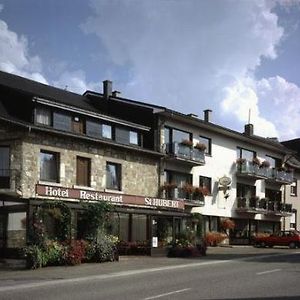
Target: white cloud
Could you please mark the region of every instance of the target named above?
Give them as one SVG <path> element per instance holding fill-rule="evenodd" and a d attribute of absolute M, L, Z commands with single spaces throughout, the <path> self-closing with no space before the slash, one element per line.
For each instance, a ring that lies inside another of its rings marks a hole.
<path fill-rule="evenodd" d="M 82 71 L 74 71 L 72 72 L 68 71 L 64 71 L 60 76 L 57 81 L 54 81 L 53 84 L 58 87 L 64 89 L 80 94 L 87 90 L 94 90 L 98 89 L 96 83 L 87 83 L 86 76 L 85 78 L 85 73 Z"/>
<path fill-rule="evenodd" d="M 224 112 L 232 114 L 237 118 L 244 123 L 248 123 L 249 109 L 251 110 L 251 121 L 254 125 L 254 132 L 259 135 L 269 137 L 280 136 L 282 140 L 300 136 L 300 124 L 296 121 L 300 119 L 300 88 L 296 85 L 287 81 L 281 77 L 277 76 L 268 79 L 264 78 L 258 81 L 247 78 L 236 82 L 231 86 L 226 88 L 225 92 L 226 96 L 222 102 L 222 107 Z"/>
<path fill-rule="evenodd" d="M 270 106 L 266 112 L 263 102 L 269 103 L 269 98 L 263 97 L 263 93 L 267 94 L 267 89 L 262 88 L 264 81 L 256 82 L 253 74 L 256 68 L 260 65 L 262 58 L 277 59 L 276 48 L 282 40 L 285 30 L 278 25 L 278 16 L 274 13 L 275 1 L 185 1 L 103 1 L 91 0 L 93 15 L 81 26 L 87 34 L 96 34 L 106 48 L 112 63 L 121 66 L 131 66 L 131 81 L 125 81 L 121 89 L 127 96 L 158 103 L 186 113 L 193 112 L 200 114 L 203 109 L 213 108 L 215 121 L 235 129 L 240 128 L 248 119 L 248 112 L 251 107 L 251 120 L 257 125 L 256 133 L 271 136 L 278 135 L 282 136 L 294 134 L 291 123 L 283 127 L 279 120 L 272 118 L 270 112 L 275 114 L 279 107 Z M 279 79 L 274 80 L 265 78 L 265 84 L 269 84 L 271 89 L 267 96 L 274 96 L 277 81 L 283 94 L 280 101 L 289 96 L 290 83 L 279 84 Z M 285 2 L 279 1 L 279 5 L 291 5 L 291 1 Z"/>
<path fill-rule="evenodd" d="M 41 62 L 39 56 L 30 56 L 28 52 L 28 44 L 27 39 L 23 36 L 19 36 L 14 32 L 8 29 L 7 25 L 4 21 L 0 20 L 0 69 L 4 71 L 12 73 L 39 81 L 43 83 L 47 83 L 47 81 L 41 72 Z"/>
<path fill-rule="evenodd" d="M 43 63 L 39 56 L 34 56 L 30 54 L 30 48 L 26 37 L 9 30 L 8 26 L 4 21 L 0 20 L 0 70 L 22 76 L 45 84 L 49 84 L 48 81 L 43 73 Z M 66 71 L 66 64 L 63 64 L 63 68 L 61 68 L 61 74 L 58 79 L 50 83 L 51 84 L 63 89 L 66 88 L 71 91 L 81 94 L 87 89 L 95 89 L 95 83 L 86 83 L 85 73 L 82 71 Z M 0 12 L 2 7 L 0 6 Z"/>

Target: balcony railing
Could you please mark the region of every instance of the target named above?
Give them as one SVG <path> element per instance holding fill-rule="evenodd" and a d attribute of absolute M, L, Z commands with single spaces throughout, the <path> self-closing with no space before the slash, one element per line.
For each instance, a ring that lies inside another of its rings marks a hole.
<path fill-rule="evenodd" d="M 238 175 L 245 176 L 247 176 L 259 179 L 264 179 L 268 177 L 268 168 L 259 166 L 251 161 L 249 161 L 245 160 L 245 161 L 241 163 L 237 163 L 237 169 Z"/>
<path fill-rule="evenodd" d="M 267 167 L 260 166 L 257 164 L 246 160 L 240 163 L 237 163 L 237 173 L 239 176 L 243 176 L 250 177 L 258 179 L 266 179 L 266 180 L 278 182 L 282 184 L 291 184 L 293 181 L 293 175 L 294 175 L 292 171 L 287 171 L 279 169 Z"/>
<path fill-rule="evenodd" d="M 204 149 L 203 151 L 196 148 L 185 145 L 181 143 L 175 142 L 174 143 L 170 143 L 166 144 L 163 145 L 164 152 L 171 157 L 188 161 L 201 165 L 205 164 L 205 158 Z"/>
<path fill-rule="evenodd" d="M 0 192 L 16 192 L 18 188 L 19 190 L 20 188 L 20 176 L 21 172 L 19 170 L 7 169 L 0 169 Z"/>
<path fill-rule="evenodd" d="M 293 171 L 286 171 L 278 169 L 270 169 L 269 167 L 268 172 L 268 180 L 275 181 L 284 184 L 289 184 L 293 183 L 294 179 L 294 176 Z"/>
<path fill-rule="evenodd" d="M 189 195 L 185 190 L 185 189 L 178 187 L 180 188 L 175 188 L 168 190 L 164 190 L 163 193 L 162 197 L 166 199 L 174 200 L 178 199 L 183 200 L 188 204 L 196 206 L 204 206 L 204 196 L 200 195 Z"/>
<path fill-rule="evenodd" d="M 291 214 L 293 210 L 292 208 L 292 204 L 288 204 L 282 203 L 279 201 L 273 201 L 266 198 L 262 198 L 260 199 L 257 197 L 245 198 L 247 197 L 238 197 L 236 203 L 236 210 L 239 212 L 244 212 L 260 214 L 274 214 L 283 216 Z"/>

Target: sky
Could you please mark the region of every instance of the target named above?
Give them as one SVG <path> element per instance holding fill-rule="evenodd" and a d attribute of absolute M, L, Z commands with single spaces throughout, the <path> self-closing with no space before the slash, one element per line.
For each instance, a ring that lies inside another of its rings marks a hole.
<path fill-rule="evenodd" d="M 121 91 L 122 97 L 160 105 L 180 112 L 197 114 L 202 120 L 204 109 L 211 109 L 213 123 L 241 132 L 249 121 L 254 125 L 254 133 L 266 137 L 278 137 L 281 141 L 300 137 L 300 0 L 106 0 L 0 0 L 0 70 L 15 74 L 54 86 L 81 94 L 88 90 L 102 92 L 102 81 L 108 79 L 113 81 L 113 90 Z"/>

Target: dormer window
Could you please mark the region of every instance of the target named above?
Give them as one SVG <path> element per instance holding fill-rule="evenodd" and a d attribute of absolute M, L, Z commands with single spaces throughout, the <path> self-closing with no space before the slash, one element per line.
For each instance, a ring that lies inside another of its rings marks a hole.
<path fill-rule="evenodd" d="M 71 131 L 72 125 L 72 120 L 71 116 L 61 113 L 55 112 L 53 114 L 53 126 L 55 129 L 67 131 Z"/>
<path fill-rule="evenodd" d="M 136 145 L 140 144 L 138 142 L 138 133 L 134 131 L 129 131 L 129 143 L 132 144 Z"/>
<path fill-rule="evenodd" d="M 39 108 L 36 108 L 36 117 L 35 119 L 37 124 L 45 125 L 50 126 L 51 126 L 51 111 L 49 109 L 41 107 L 37 107 Z"/>
<path fill-rule="evenodd" d="M 102 136 L 103 138 L 112 139 L 112 126 L 106 124 L 102 124 Z"/>

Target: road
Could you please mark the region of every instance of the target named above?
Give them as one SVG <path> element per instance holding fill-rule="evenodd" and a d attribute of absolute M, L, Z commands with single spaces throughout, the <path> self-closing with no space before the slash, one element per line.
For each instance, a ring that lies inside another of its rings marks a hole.
<path fill-rule="evenodd" d="M 205 258 L 186 260 L 172 260 L 175 263 L 151 267 L 110 271 L 106 271 L 102 273 L 84 274 L 80 276 L 66 278 L 38 279 L 28 281 L 24 280 L 2 283 L 0 287 L 0 299 L 94 299 L 117 300 L 115 299 L 130 300 L 138 299 L 143 300 L 159 299 L 163 300 L 170 299 L 174 300 L 195 299 L 286 299 L 300 299 L 300 251 L 287 249 L 274 249 L 270 250 L 259 250 L 259 254 L 250 254 L 238 253 L 230 256 L 230 250 L 226 250 L 228 254 L 209 255 Z"/>

